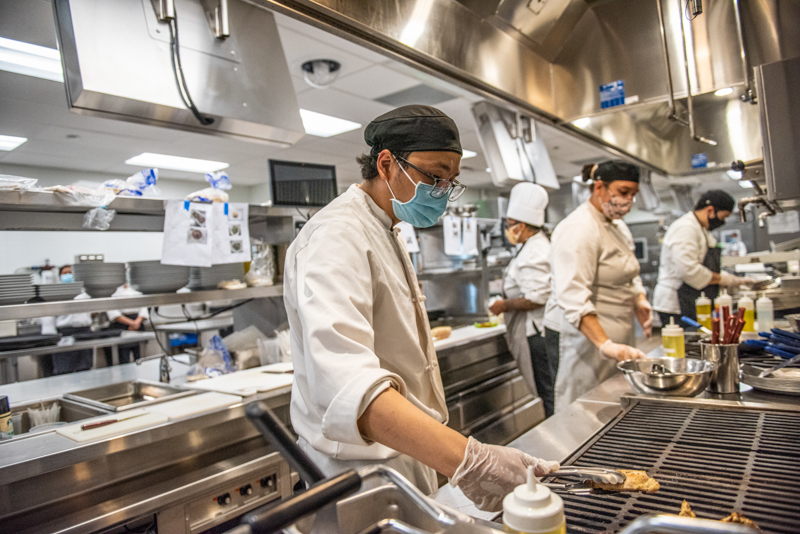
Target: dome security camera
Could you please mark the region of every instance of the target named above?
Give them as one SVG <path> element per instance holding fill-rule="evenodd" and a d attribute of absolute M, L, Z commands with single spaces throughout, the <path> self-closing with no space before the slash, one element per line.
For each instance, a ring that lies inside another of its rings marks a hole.
<path fill-rule="evenodd" d="M 303 63 L 302 68 L 305 81 L 311 86 L 318 89 L 325 89 L 338 77 L 341 65 L 338 61 L 327 59 L 317 59 Z"/>

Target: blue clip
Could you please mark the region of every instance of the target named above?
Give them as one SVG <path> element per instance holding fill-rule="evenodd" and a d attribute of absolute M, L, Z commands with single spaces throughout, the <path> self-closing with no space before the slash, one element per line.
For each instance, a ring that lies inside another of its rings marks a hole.
<path fill-rule="evenodd" d="M 224 214 L 227 216 L 229 213 L 229 208 L 228 203 L 225 203 L 224 206 Z"/>
<path fill-rule="evenodd" d="M 187 211 L 189 211 L 190 202 L 189 200 L 185 200 L 184 203 L 184 209 Z"/>

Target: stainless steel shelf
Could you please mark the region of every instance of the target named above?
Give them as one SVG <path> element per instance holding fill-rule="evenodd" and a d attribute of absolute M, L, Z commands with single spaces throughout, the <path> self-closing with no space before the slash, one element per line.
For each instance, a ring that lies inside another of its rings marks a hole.
<path fill-rule="evenodd" d="M 224 290 L 220 289 L 182 293 L 167 293 L 115 298 L 102 298 L 12 305 L 0 306 L 0 320 L 14 320 L 101 311 L 182 304 L 211 301 L 232 300 L 242 300 L 256 298 L 281 297 L 283 293 L 283 285 L 276 285 L 267 287 L 259 287 L 231 290 Z"/>

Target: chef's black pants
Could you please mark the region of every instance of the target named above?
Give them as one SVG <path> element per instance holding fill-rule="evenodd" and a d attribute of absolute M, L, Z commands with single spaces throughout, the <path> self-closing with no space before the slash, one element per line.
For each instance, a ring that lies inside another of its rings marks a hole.
<path fill-rule="evenodd" d="M 558 366 L 558 357 L 552 360 L 546 347 L 545 337 L 540 334 L 527 337 L 531 356 L 535 382 L 537 391 L 543 402 L 546 417 L 550 417 L 554 412 L 554 394 L 555 382 Z"/>

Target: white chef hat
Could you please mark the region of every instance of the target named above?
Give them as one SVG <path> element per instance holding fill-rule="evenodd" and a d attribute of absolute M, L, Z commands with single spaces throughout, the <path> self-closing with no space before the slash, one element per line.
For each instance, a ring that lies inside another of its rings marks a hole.
<path fill-rule="evenodd" d="M 507 210 L 506 217 L 535 226 L 539 227 L 543 226 L 545 219 L 545 210 L 549 202 L 549 198 L 547 192 L 542 186 L 535 184 L 526 182 L 515 185 L 511 192 Z"/>

